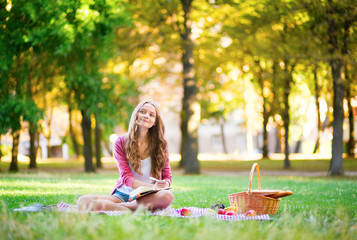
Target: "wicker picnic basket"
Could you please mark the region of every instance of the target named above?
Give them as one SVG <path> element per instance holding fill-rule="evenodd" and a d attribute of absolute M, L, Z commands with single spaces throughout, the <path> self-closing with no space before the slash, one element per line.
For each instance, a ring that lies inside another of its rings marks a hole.
<path fill-rule="evenodd" d="M 250 174 L 249 185 L 248 191 L 230 194 L 228 196 L 231 206 L 236 202 L 238 206 L 238 213 L 245 213 L 249 210 L 254 210 L 258 215 L 265 214 L 276 214 L 281 198 L 276 199 L 264 196 L 263 191 L 265 190 L 261 190 L 260 177 L 259 165 L 256 163 L 254 163 L 251 170 Z M 251 187 L 252 185 L 252 181 L 255 168 L 257 171 L 259 193 L 252 191 Z"/>

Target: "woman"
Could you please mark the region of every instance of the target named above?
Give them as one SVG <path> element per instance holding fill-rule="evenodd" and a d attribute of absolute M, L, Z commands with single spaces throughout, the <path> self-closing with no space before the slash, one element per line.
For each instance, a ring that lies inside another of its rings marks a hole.
<path fill-rule="evenodd" d="M 128 202 L 130 192 L 141 186 L 148 186 L 157 188 L 170 187 L 172 179 L 167 144 L 167 142 L 164 137 L 165 128 L 157 105 L 149 101 L 144 101 L 135 108 L 131 116 L 128 133 L 118 138 L 115 143 L 114 148 L 114 154 L 120 174 L 119 180 L 110 195 L 86 195 L 79 198 L 77 203 L 80 209 L 85 210 L 127 210 L 134 211 L 140 206 L 146 209 L 152 210 L 163 209 L 169 206 L 173 199 L 173 194 L 168 190 L 162 190 L 146 196 L 132 202 Z M 160 180 L 154 182 L 150 181 L 150 176 Z"/>

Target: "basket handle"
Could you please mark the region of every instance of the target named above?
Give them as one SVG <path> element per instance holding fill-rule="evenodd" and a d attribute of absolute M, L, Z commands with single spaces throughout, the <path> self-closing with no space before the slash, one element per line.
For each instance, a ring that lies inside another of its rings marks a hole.
<path fill-rule="evenodd" d="M 253 175 L 254 177 L 254 171 L 256 168 L 257 172 L 258 182 L 258 186 L 259 190 L 261 190 L 261 186 L 260 177 L 259 165 L 256 163 L 254 163 L 251 169 L 249 183 L 248 193 L 251 194 L 251 192 L 252 188 L 251 190 Z"/>

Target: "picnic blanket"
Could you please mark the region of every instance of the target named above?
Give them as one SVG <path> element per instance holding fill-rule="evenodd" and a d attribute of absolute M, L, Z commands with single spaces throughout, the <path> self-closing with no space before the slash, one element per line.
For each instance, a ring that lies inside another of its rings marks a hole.
<path fill-rule="evenodd" d="M 153 216 L 163 216 L 181 218 L 195 218 L 207 216 L 217 219 L 228 221 L 233 221 L 256 220 L 271 220 L 268 214 L 263 215 L 259 215 L 252 217 L 247 217 L 243 214 L 231 215 L 232 216 L 226 215 L 222 215 L 215 213 L 212 209 L 208 208 L 188 207 L 184 208 L 191 210 L 192 214 L 191 216 L 182 216 L 181 213 L 182 208 L 175 209 L 170 207 L 165 209 L 149 213 Z M 33 212 L 45 210 L 57 210 L 60 212 L 74 212 L 91 213 L 104 214 L 110 216 L 117 216 L 125 214 L 129 214 L 124 211 L 82 211 L 78 209 L 77 205 L 73 205 L 62 202 L 57 205 L 46 205 L 36 204 L 32 206 L 25 207 L 17 209 L 14 209 L 14 211 L 20 211 Z M 136 212 L 132 214 L 137 214 Z"/>

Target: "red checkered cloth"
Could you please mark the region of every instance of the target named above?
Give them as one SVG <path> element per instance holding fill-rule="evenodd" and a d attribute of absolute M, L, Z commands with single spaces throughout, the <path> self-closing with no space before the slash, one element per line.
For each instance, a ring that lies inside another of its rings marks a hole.
<path fill-rule="evenodd" d="M 168 208 L 161 210 L 153 212 L 149 215 L 158 216 L 164 216 L 182 218 L 194 218 L 206 216 L 222 220 L 231 221 L 257 220 L 271 220 L 268 214 L 263 215 L 259 215 L 252 217 L 247 217 L 243 214 L 231 215 L 222 215 L 215 213 L 209 208 L 184 207 L 192 212 L 192 216 L 181 216 L 181 212 L 183 208 L 176 209 L 172 208 Z M 77 206 L 68 204 L 63 202 L 58 205 L 58 211 L 63 212 L 83 212 L 83 211 L 79 211 Z M 94 213 L 105 214 L 111 216 L 116 216 L 128 213 L 123 211 L 84 211 L 89 213 Z"/>

